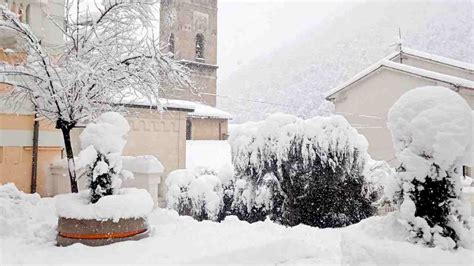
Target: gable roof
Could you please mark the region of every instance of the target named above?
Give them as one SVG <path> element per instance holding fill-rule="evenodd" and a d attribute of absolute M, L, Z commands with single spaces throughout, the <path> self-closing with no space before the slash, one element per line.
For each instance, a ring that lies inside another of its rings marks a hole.
<path fill-rule="evenodd" d="M 357 74 L 350 79 L 329 91 L 326 94 L 325 98 L 328 100 L 336 94 L 356 82 L 366 77 L 370 74 L 382 68 L 403 72 L 409 74 L 415 75 L 420 77 L 447 83 L 457 87 L 461 86 L 470 89 L 474 89 L 474 81 L 472 81 L 465 79 L 416 67 L 391 61 L 394 58 L 403 54 L 404 53 L 419 57 L 460 68 L 468 70 L 474 69 L 474 65 L 455 60 L 433 55 L 407 48 L 403 48 L 403 51 L 395 52 L 391 54 Z"/>
<path fill-rule="evenodd" d="M 431 61 L 458 68 L 465 70 L 472 71 L 474 71 L 474 64 L 469 63 L 460 61 L 453 59 L 440 56 L 420 51 L 406 47 L 402 47 L 401 51 L 396 53 L 397 54 L 390 59 L 392 59 L 401 54 L 401 55 L 405 54 Z"/>

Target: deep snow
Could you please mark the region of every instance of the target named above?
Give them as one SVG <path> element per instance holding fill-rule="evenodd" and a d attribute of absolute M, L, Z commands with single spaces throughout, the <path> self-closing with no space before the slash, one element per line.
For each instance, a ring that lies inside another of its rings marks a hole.
<path fill-rule="evenodd" d="M 187 140 L 186 143 L 186 168 L 192 170 L 196 168 L 209 168 L 215 170 L 219 170 L 223 165 L 227 165 L 231 164 L 231 152 L 229 143 L 227 141 L 205 140 Z"/>
<path fill-rule="evenodd" d="M 175 211 L 155 209 L 149 220 L 152 230 L 151 237 L 137 242 L 122 242 L 103 247 L 89 247 L 79 244 L 66 247 L 54 247 L 56 216 L 54 207 L 55 199 L 26 195 L 10 187 L 1 186 L 0 191 L 0 238 L 1 242 L 0 264 L 15 263 L 38 263 L 42 264 L 89 263 L 99 264 L 104 263 L 155 263 L 192 263 L 207 264 L 211 263 L 254 264 L 336 264 L 340 265 L 375 264 L 387 264 L 450 265 L 455 264 L 472 265 L 473 255 L 471 250 L 461 249 L 454 252 L 418 246 L 404 241 L 406 233 L 396 220 L 396 214 L 380 217 L 372 217 L 349 227 L 337 229 L 320 229 L 301 225 L 291 228 L 282 226 L 269 221 L 250 224 L 238 220 L 234 217 L 229 217 L 221 223 L 207 221 L 199 222 L 189 217 L 179 217 Z"/>

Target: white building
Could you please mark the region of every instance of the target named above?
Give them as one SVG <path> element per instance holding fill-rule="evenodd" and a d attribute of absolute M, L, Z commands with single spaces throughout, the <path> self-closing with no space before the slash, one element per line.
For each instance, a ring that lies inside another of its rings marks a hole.
<path fill-rule="evenodd" d="M 407 91 L 421 86 L 443 86 L 458 92 L 474 110 L 474 65 L 402 47 L 401 51 L 393 53 L 332 90 L 326 95 L 326 99 L 333 102 L 335 106 L 336 113 L 343 115 L 362 134 L 369 140 L 369 152 L 373 159 L 386 161 L 393 166 L 398 166 L 390 132 L 387 127 L 387 114 L 392 105 Z"/>

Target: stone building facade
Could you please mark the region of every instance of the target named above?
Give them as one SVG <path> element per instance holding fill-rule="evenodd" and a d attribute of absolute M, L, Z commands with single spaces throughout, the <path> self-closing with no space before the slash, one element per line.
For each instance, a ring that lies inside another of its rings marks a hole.
<path fill-rule="evenodd" d="M 217 0 L 162 0 L 160 8 L 160 42 L 166 46 L 166 51 L 174 54 L 176 59 L 182 60 L 194 73 L 194 81 L 197 83 L 198 91 L 187 90 L 175 96 L 178 99 L 202 102 L 211 106 L 216 106 L 216 101 L 217 59 Z"/>
<path fill-rule="evenodd" d="M 196 88 L 178 91 L 174 94 L 171 98 L 204 104 L 214 108 L 216 107 L 217 88 L 217 7 L 217 0 L 162 0 L 160 8 L 160 42 L 165 46 L 165 51 L 174 54 L 174 57 L 190 68 L 193 73 L 193 80 L 196 84 Z M 190 140 L 223 140 L 227 138 L 228 132 L 228 122 L 230 115 L 216 117 L 212 115 L 217 112 L 223 113 L 219 110 L 211 110 L 212 114 L 190 115 L 187 120 L 187 138 Z"/>

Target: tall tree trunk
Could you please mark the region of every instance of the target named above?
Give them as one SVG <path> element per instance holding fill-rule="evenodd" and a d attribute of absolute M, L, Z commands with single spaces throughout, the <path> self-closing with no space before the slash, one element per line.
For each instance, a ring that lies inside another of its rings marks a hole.
<path fill-rule="evenodd" d="M 69 127 L 62 127 L 60 128 L 62 132 L 64 140 L 65 147 L 68 166 L 68 170 L 70 181 L 71 191 L 72 193 L 76 193 L 78 192 L 78 188 L 76 176 L 74 157 L 71 141 L 70 136 L 70 132 L 72 128 L 72 127 L 67 126 Z"/>

